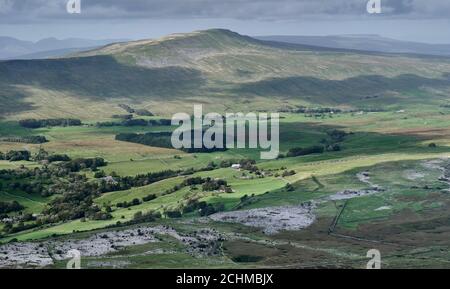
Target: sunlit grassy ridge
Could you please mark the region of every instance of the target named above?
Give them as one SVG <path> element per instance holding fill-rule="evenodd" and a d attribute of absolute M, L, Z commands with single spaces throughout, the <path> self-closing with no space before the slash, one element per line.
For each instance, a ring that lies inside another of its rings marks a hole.
<path fill-rule="evenodd" d="M 449 87 L 450 60 L 439 58 L 365 53 L 352 51 L 325 49 L 303 46 L 288 46 L 270 42 L 262 42 L 230 31 L 217 29 L 170 36 L 157 40 L 146 40 L 115 44 L 70 57 L 57 59 L 0 62 L 0 98 L 2 102 L 0 114 L 16 120 L 21 117 L 78 117 L 84 119 L 106 119 L 115 113 L 120 113 L 118 103 L 132 103 L 160 114 L 167 115 L 171 113 L 191 109 L 192 103 L 203 103 L 208 109 L 217 111 L 232 110 L 278 109 L 291 105 L 325 105 L 363 107 L 397 107 L 408 104 L 440 104 L 445 102 Z"/>

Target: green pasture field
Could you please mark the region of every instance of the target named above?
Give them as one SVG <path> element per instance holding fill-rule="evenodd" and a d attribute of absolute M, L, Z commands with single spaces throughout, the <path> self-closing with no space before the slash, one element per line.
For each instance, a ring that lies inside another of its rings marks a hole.
<path fill-rule="evenodd" d="M 186 177 L 171 178 L 146 186 L 118 192 L 106 193 L 93 201 L 101 207 L 111 205 L 113 219 L 104 221 L 77 220 L 29 230 L 2 237 L 4 242 L 14 239 L 21 241 L 46 239 L 57 236 L 76 236 L 77 232 L 94 232 L 115 224 L 130 221 L 137 212 L 160 212 L 179 209 L 192 198 L 212 204 L 224 204 L 225 210 L 248 209 L 299 204 L 315 200 L 322 200 L 335 193 L 347 189 L 364 189 L 368 186 L 357 179 L 356 174 L 362 171 L 370 170 L 372 181 L 386 188 L 385 192 L 349 200 L 336 227 L 336 231 L 358 236 L 363 229 L 384 222 L 397 222 L 397 217 L 412 213 L 418 218 L 428 218 L 449 206 L 447 198 L 439 192 L 421 189 L 425 186 L 438 187 L 439 171 L 427 171 L 425 177 L 413 181 L 419 189 L 411 189 L 411 181 L 405 178 L 406 173 L 413 170 L 423 171 L 422 161 L 450 156 L 449 115 L 447 111 L 440 112 L 413 110 L 404 112 L 354 113 L 337 114 L 322 118 L 306 117 L 302 114 L 282 114 L 281 125 L 281 153 L 285 153 L 291 148 L 317 145 L 327 136 L 327 132 L 334 129 L 344 130 L 349 133 L 341 144 L 342 151 L 265 161 L 258 160 L 259 151 L 233 149 L 223 152 L 188 154 L 176 150 L 157 148 L 113 140 L 116 134 L 126 132 L 141 133 L 171 129 L 167 127 L 116 127 L 98 128 L 94 126 L 44 128 L 33 130 L 21 128 L 13 122 L 4 122 L 0 125 L 2 136 L 44 135 L 50 142 L 40 145 L 0 142 L 0 151 L 6 152 L 15 149 L 30 149 L 34 154 L 41 146 L 51 153 L 64 153 L 73 158 L 105 157 L 109 164 L 101 169 L 107 174 L 114 172 L 122 176 L 127 176 L 172 169 L 202 168 L 211 162 L 218 164 L 223 160 L 256 159 L 258 167 L 271 175 L 262 178 L 244 171 L 225 168 L 196 173 L 190 177 L 198 176 L 225 179 L 234 193 L 205 192 L 187 187 L 167 195 L 163 192 L 180 184 Z M 210 268 L 259 268 L 286 266 L 299 261 L 290 254 L 302 254 L 308 258 L 305 267 L 321 264 L 321 257 L 336 263 L 358 267 L 364 260 L 353 247 L 348 247 L 344 240 L 332 240 L 322 233 L 343 205 L 344 201 L 320 202 L 316 209 L 319 226 L 326 226 L 317 233 L 315 227 L 310 232 L 324 244 L 312 243 L 287 232 L 273 237 L 264 236 L 257 230 L 240 225 L 208 222 L 208 226 L 227 232 L 239 231 L 249 238 L 248 243 L 228 242 L 223 243 L 223 257 L 193 257 L 185 253 L 182 244 L 169 239 L 164 244 L 160 243 L 128 247 L 114 256 L 90 257 L 83 261 L 85 267 L 94 268 L 98 266 L 124 266 L 128 268 L 203 268 L 207 263 Z M 17 201 L 26 207 L 25 212 L 39 214 L 46 206 L 50 199 L 18 192 L 7 192 L 3 190 L 0 194 L 1 201 Z M 141 199 L 150 194 L 155 194 L 158 198 L 129 208 L 116 208 L 116 203 Z M 41 165 L 33 162 L 14 162 L 0 161 L 0 169 L 16 169 L 21 166 L 32 167 Z M 243 256 L 242 246 L 247 246 L 254 262 L 235 262 Z M 399 251 L 411 266 L 417 264 L 417 258 L 409 251 Z M 165 248 L 174 253 L 154 255 L 150 258 L 144 254 L 149 250 Z M 188 214 L 179 220 L 164 219 L 158 222 L 174 224 L 191 220 L 192 216 Z M 405 265 L 393 255 L 386 264 L 393 267 Z M 295 170 L 295 175 L 285 177 L 277 176 L 287 170 Z M 285 190 L 286 184 L 292 184 L 294 191 Z M 425 239 L 419 245 L 430 246 L 429 240 Z M 435 262 L 429 261 L 428 266 L 441 264 L 439 260 Z M 245 203 L 240 202 L 245 195 L 251 199 Z M 54 267 L 64 267 L 64 262 L 57 262 Z M 429 147 L 428 143 L 436 143 L 437 147 Z M 430 251 L 427 256 L 432 259 L 434 253 Z M 84 171 L 88 176 L 92 178 L 92 172 Z M 276 258 L 278 253 L 286 258 Z M 294 244 L 286 243 L 286 238 Z"/>
<path fill-rule="evenodd" d="M 446 169 L 423 165 L 432 160 L 447 162 L 450 156 L 450 62 L 449 58 L 337 50 L 261 42 L 226 30 L 214 29 L 149 40 L 115 44 L 57 59 L 0 62 L 0 152 L 27 150 L 33 155 L 42 149 L 52 154 L 67 154 L 71 159 L 101 157 L 108 165 L 97 169 L 107 176 L 130 177 L 169 170 L 196 171 L 190 175 L 171 177 L 145 186 L 95 195 L 92 206 L 101 209 L 101 216 L 111 210 L 112 219 L 95 220 L 87 218 L 42 225 L 13 233 L 7 230 L 8 222 L 29 212 L 38 218 L 59 194 L 48 197 L 25 193 L 24 180 L 10 178 L 8 170 L 23 171 L 46 166 L 46 162 L 0 160 L 0 202 L 16 201 L 25 207 L 23 211 L 4 214 L 4 221 L 0 222 L 0 242 L 82 239 L 94 233 L 145 226 L 170 226 L 187 235 L 207 227 L 231 237 L 217 243 L 220 253 L 214 256 L 190 255 L 187 246 L 170 236 L 160 236 L 161 242 L 126 247 L 105 256 L 83 258 L 82 265 L 87 268 L 365 268 L 367 250 L 378 247 L 383 253 L 383 268 L 450 268 L 450 204 L 448 184 L 442 178 Z M 171 132 L 174 126 L 96 126 L 98 122 L 120 122 L 117 116 L 131 113 L 124 104 L 135 110 L 132 114 L 134 119 L 168 119 L 175 113 L 184 112 L 192 116 L 194 104 L 202 104 L 204 113 L 280 112 L 280 158 L 261 161 L 259 149 L 230 149 L 221 152 L 189 154 L 175 149 L 154 147 L 115 140 L 117 133 Z M 314 224 L 302 230 L 281 231 L 273 235 L 263 234 L 263 229 L 230 222 L 216 222 L 201 213 L 198 208 L 177 218 L 163 217 L 152 222 L 135 225 L 128 223 L 141 213 L 180 211 L 193 201 L 229 212 L 280 206 L 313 204 Z M 70 118 L 80 119 L 84 125 L 71 127 L 46 127 L 31 129 L 20 126 L 19 120 L 33 119 Z M 383 191 L 345 200 L 330 201 L 330 196 L 348 190 L 369 190 L 371 185 L 357 176 L 362 172 L 368 172 L 371 183 L 381 186 Z M 198 177 L 224 180 L 232 190 L 203 191 L 202 185 L 181 187 L 183 180 Z M 243 159 L 255 160 L 259 175 L 248 171 L 219 166 L 222 161 L 238 162 Z M 295 157 L 285 157 L 292 148 L 307 148 L 326 144 L 326 152 Z M 10 141 L 29 140 L 31 136 L 43 136 L 49 141 L 40 145 Z M 84 175 L 94 183 L 95 172 L 91 169 L 82 169 L 74 175 Z M 132 202 L 136 198 L 142 203 L 124 209 L 116 205 L 120 202 Z M 333 130 L 345 131 L 345 137 L 339 140 L 331 139 Z M 137 109 L 151 111 L 155 116 L 138 116 Z M 336 113 L 320 113 L 315 111 L 331 107 Z M 312 113 L 295 113 L 302 107 L 312 109 Z M 141 202 L 147 195 L 156 195 L 155 200 Z M 66 263 L 58 260 L 53 267 L 62 268 Z M 168 58 L 170 66 L 152 64 L 166 63 Z M 215 168 L 205 172 L 207 166 Z"/>

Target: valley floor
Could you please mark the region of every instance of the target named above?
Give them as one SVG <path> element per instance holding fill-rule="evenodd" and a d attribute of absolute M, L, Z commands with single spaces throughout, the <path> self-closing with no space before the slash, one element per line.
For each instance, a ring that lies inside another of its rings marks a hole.
<path fill-rule="evenodd" d="M 115 134 L 168 130 L 168 127 L 98 127 L 92 124 L 83 126 L 24 129 L 14 122 L 0 122 L 1 136 L 8 136 L 13 132 L 20 135 L 44 135 L 50 142 L 38 145 L 0 141 L 0 151 L 28 149 L 34 154 L 42 148 L 54 154 L 68 154 L 72 159 L 100 157 L 107 161 L 107 166 L 97 168 L 107 176 L 133 177 L 143 174 L 192 168 L 189 174 L 169 176 L 158 181 L 124 190 L 104 192 L 93 200 L 93 204 L 112 217 L 102 220 L 80 218 L 43 225 L 16 232 L 3 233 L 0 248 L 0 267 L 65 267 L 70 249 L 80 250 L 82 258 L 82 267 L 89 268 L 366 268 L 368 250 L 375 249 L 381 251 L 383 268 L 450 268 L 450 110 L 442 108 L 435 110 L 414 110 L 403 112 L 343 113 L 316 118 L 298 114 L 284 114 L 281 124 L 281 148 L 286 157 L 271 161 L 258 161 L 250 168 L 236 169 L 218 164 L 256 158 L 260 152 L 249 150 L 231 150 L 223 152 L 189 154 L 178 151 L 118 141 L 114 140 Z M 11 190 L 11 180 L 1 179 L 0 202 L 19 202 L 24 208 L 20 214 L 10 213 L 9 218 L 18 218 L 27 213 L 40 217 L 58 196 L 46 196 L 22 191 L 20 185 Z M 294 157 L 286 155 L 291 148 L 309 147 L 330 141 L 332 130 L 344 131 L 346 136 L 338 140 L 340 150 Z M 199 185 L 182 186 L 183 182 L 192 178 L 224 180 L 232 191 L 206 189 Z M 44 166 L 38 161 L 0 161 L 0 170 L 31 170 Z M 132 223 L 136 218 L 150 212 L 163 214 L 161 218 Z M 215 212 L 199 214 L 206 207 L 187 208 L 194 200 L 213 208 Z M 79 171 L 90 181 L 95 181 L 95 171 L 86 168 Z M 166 213 L 175 211 L 183 213 L 175 216 Z M 210 163 L 216 164 L 207 170 L 202 169 Z M 142 200 L 152 194 L 151 200 Z M 3 220 L 0 229 L 7 225 Z"/>

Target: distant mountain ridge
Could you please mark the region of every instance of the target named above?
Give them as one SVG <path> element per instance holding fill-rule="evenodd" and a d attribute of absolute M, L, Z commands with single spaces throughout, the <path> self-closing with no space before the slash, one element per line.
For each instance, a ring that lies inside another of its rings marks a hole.
<path fill-rule="evenodd" d="M 59 118 L 68 116 L 83 119 L 109 119 L 111 115 L 123 113 L 118 105 L 125 104 L 148 109 L 156 114 L 165 115 L 190 109 L 193 103 L 201 103 L 214 111 L 267 110 L 274 111 L 298 105 L 312 107 L 381 108 L 391 107 L 399 109 L 411 104 L 423 103 L 436 105 L 447 103 L 450 89 L 450 58 L 430 56 L 404 55 L 320 47 L 260 40 L 223 29 L 212 29 L 168 36 L 162 38 L 116 43 L 54 59 L 0 61 L 0 117 L 19 119 L 28 118 Z"/>
<path fill-rule="evenodd" d="M 64 54 L 60 54 L 65 50 L 69 50 L 68 52 L 78 51 L 106 45 L 111 43 L 125 41 L 124 39 L 113 39 L 95 40 L 76 38 L 70 38 L 61 40 L 54 38 L 48 38 L 35 42 L 21 40 L 10 37 L 0 37 L 0 59 L 31 59 L 32 57 L 41 58 L 57 56 L 61 56 Z"/>
<path fill-rule="evenodd" d="M 281 35 L 267 36 L 259 36 L 254 38 L 266 41 L 274 41 L 295 44 L 299 44 L 331 48 L 344 49 L 349 49 L 365 51 L 392 53 L 405 53 L 431 55 L 442 56 L 450 56 L 450 44 L 432 44 L 391 39 L 377 35 L 367 34 L 356 35 L 351 34 L 347 35 L 325 36 L 285 36 Z"/>

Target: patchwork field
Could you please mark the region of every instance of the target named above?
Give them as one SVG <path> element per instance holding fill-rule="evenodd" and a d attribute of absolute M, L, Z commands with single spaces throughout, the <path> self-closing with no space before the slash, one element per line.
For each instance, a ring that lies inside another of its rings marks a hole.
<path fill-rule="evenodd" d="M 62 268 L 66 266 L 68 249 L 78 249 L 82 255 L 82 268 L 366 268 L 368 249 L 380 250 L 383 268 L 450 268 L 450 107 L 448 102 L 450 63 L 448 59 L 382 54 L 368 54 L 298 46 L 290 47 L 262 42 L 226 31 L 212 30 L 156 40 L 117 44 L 68 58 L 26 62 L 0 62 L 0 100 L 4 100 L 0 115 L 0 267 L 33 267 Z M 203 104 L 206 112 L 280 112 L 280 156 L 273 160 L 260 160 L 260 149 L 229 149 L 224 151 L 188 152 L 165 146 L 165 137 L 176 128 L 167 124 L 172 112 L 192 112 L 192 104 Z M 61 70 L 68 71 L 65 83 L 58 77 Z M 84 72 L 89 76 L 76 83 Z M 42 68 L 42 74 L 32 73 Z"/>

